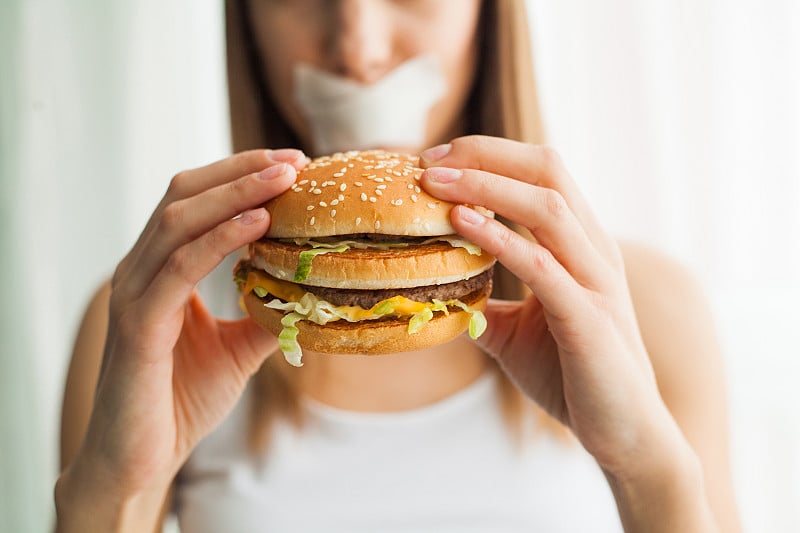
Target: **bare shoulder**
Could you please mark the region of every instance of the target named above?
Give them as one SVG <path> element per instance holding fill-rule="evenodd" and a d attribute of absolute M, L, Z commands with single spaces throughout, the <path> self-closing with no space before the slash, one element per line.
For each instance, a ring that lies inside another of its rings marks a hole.
<path fill-rule="evenodd" d="M 728 412 L 724 365 L 709 304 L 700 284 L 687 268 L 667 255 L 645 246 L 622 242 L 621 248 L 625 264 L 628 283 L 642 336 L 653 366 L 661 395 L 703 465 L 706 487 L 715 514 L 723 531 L 740 531 L 731 480 L 728 434 Z"/>
<path fill-rule="evenodd" d="M 677 402 L 683 395 L 681 389 L 688 387 L 692 378 L 700 380 L 721 378 L 721 358 L 710 307 L 700 284 L 685 266 L 669 256 L 650 247 L 631 243 L 622 243 L 621 247 L 625 263 L 627 280 L 643 337 L 655 369 L 663 395 L 668 402 Z"/>

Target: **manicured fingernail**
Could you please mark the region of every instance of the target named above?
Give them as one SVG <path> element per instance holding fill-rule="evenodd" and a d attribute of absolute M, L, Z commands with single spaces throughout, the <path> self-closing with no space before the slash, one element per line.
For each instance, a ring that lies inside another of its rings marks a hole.
<path fill-rule="evenodd" d="M 432 163 L 437 161 L 443 158 L 450 152 L 452 148 L 452 144 L 443 144 L 430 148 L 426 150 L 421 153 L 421 158 L 427 163 Z"/>
<path fill-rule="evenodd" d="M 274 179 L 282 175 L 287 172 L 290 167 L 285 163 L 278 163 L 280 164 L 273 165 L 261 171 L 258 176 L 262 180 L 269 180 Z"/>
<path fill-rule="evenodd" d="M 457 215 L 465 222 L 471 225 L 478 226 L 484 224 L 487 218 L 476 211 L 466 206 L 461 205 L 456 207 L 457 211 Z"/>
<path fill-rule="evenodd" d="M 462 174 L 461 170 L 443 167 L 435 167 L 425 170 L 426 174 L 432 181 L 440 183 L 451 183 L 461 178 Z"/>
<path fill-rule="evenodd" d="M 266 215 L 266 210 L 262 208 L 258 208 L 260 209 L 255 209 L 244 212 L 239 218 L 239 222 L 243 225 L 251 225 L 260 221 L 264 219 Z"/>
<path fill-rule="evenodd" d="M 288 163 L 293 163 L 298 160 L 302 157 L 304 157 L 302 151 L 295 149 L 290 149 L 285 149 L 270 150 L 268 154 L 270 158 L 274 161 L 278 161 Z"/>

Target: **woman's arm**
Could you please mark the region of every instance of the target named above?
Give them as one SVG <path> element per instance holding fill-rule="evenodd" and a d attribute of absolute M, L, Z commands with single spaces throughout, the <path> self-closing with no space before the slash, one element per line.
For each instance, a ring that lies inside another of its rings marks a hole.
<path fill-rule="evenodd" d="M 248 319 L 236 321 L 217 320 L 206 308 L 194 288 L 227 255 L 267 232 L 270 220 L 262 204 L 288 188 L 307 161 L 300 151 L 287 149 L 246 151 L 204 167 L 177 174 L 134 246 L 117 267 L 108 290 L 101 291 L 91 305 L 77 341 L 65 399 L 63 459 L 64 468 L 55 488 L 58 531 L 151 531 L 158 528 L 173 479 L 197 443 L 221 421 L 237 401 L 248 380 L 274 348 L 276 340 Z"/>
<path fill-rule="evenodd" d="M 643 338 L 626 273 L 629 266 L 619 244 L 603 229 L 555 150 L 492 137 L 470 136 L 422 152 L 422 162 L 427 168 L 420 181 L 432 195 L 459 204 L 450 214 L 455 230 L 493 255 L 531 288 L 532 295 L 523 302 L 490 301 L 485 313 L 490 324 L 478 343 L 493 356 L 521 391 L 541 405 L 550 414 L 566 424 L 603 469 L 614 492 L 625 531 L 705 532 L 719 530 L 715 514 L 726 512 L 714 506 L 706 482 L 703 461 L 721 444 L 724 453 L 724 434 L 702 439 L 698 431 L 683 433 L 691 416 L 699 416 L 699 427 L 721 411 L 712 404 L 710 411 L 695 410 L 692 394 L 705 388 L 704 382 L 723 378 L 711 367 L 693 376 L 699 385 L 675 391 L 668 406 L 658 386 L 665 385 L 662 361 L 675 361 L 675 351 L 713 360 L 719 354 L 705 354 L 706 344 L 681 329 L 693 319 L 684 315 L 684 322 L 663 323 L 667 318 L 656 312 L 652 321 L 667 329 L 662 342 L 654 344 L 653 329 Z M 532 240 L 468 207 L 479 204 L 530 230 Z M 682 295 L 647 268 L 638 291 L 663 290 L 672 298 Z M 671 411 L 680 400 L 685 406 L 678 421 Z M 657 372 L 648 349 L 661 350 L 654 358 L 662 368 Z M 715 469 L 714 488 L 726 481 Z"/>
<path fill-rule="evenodd" d="M 60 458 L 60 472 L 65 473 L 76 458 L 84 438 L 94 403 L 96 389 L 102 361 L 108 323 L 108 310 L 111 291 L 110 282 L 106 282 L 94 294 L 83 317 L 75 342 L 68 370 L 64 392 L 61 419 Z M 80 488 L 72 489 L 74 485 L 89 485 L 90 481 L 68 480 L 63 476 L 56 489 L 56 504 L 58 508 L 85 508 L 94 514 L 105 508 L 113 508 L 119 504 L 109 501 L 107 505 L 100 504 L 103 494 L 93 495 L 91 501 L 82 506 L 79 500 L 84 493 Z M 155 524 L 140 524 L 135 527 L 142 531 L 161 531 L 170 504 L 171 487 L 165 492 L 157 492 L 150 497 L 148 504 L 140 503 L 135 514 L 139 519 L 156 516 Z M 62 521 L 58 524 L 61 531 L 74 530 Z M 115 520 L 111 517 L 107 517 L 110 522 Z"/>
<path fill-rule="evenodd" d="M 684 267 L 661 254 L 640 245 L 622 244 L 622 250 L 625 261 L 627 278 L 643 339 L 652 362 L 661 396 L 685 437 L 698 457 L 707 496 L 715 517 L 723 532 L 740 532 L 730 467 L 727 398 L 723 360 L 715 332 L 716 328 L 707 302 L 700 288 Z"/>

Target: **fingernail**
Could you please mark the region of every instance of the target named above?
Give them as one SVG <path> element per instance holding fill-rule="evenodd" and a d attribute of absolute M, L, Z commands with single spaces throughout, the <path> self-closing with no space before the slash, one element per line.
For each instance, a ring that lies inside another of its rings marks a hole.
<path fill-rule="evenodd" d="M 262 208 L 250 210 L 243 213 L 239 218 L 239 222 L 243 225 L 251 225 L 260 221 L 263 220 L 266 215 L 266 210 Z"/>
<path fill-rule="evenodd" d="M 432 163 L 439 160 L 443 158 L 450 152 L 452 148 L 452 144 L 443 144 L 430 148 L 426 150 L 421 153 L 421 158 L 427 163 Z"/>
<path fill-rule="evenodd" d="M 432 181 L 445 184 L 453 182 L 461 178 L 462 174 L 461 170 L 443 167 L 433 167 L 435 168 L 430 168 L 425 171 L 427 175 Z"/>
<path fill-rule="evenodd" d="M 471 225 L 476 226 L 482 225 L 486 221 L 485 217 L 476 211 L 466 206 L 461 205 L 457 207 L 457 215 L 465 222 Z"/>
<path fill-rule="evenodd" d="M 293 163 L 303 157 L 302 151 L 295 149 L 290 149 L 281 149 L 273 150 L 269 151 L 268 155 L 272 160 L 277 161 L 288 163 Z"/>
<path fill-rule="evenodd" d="M 260 180 L 269 180 L 274 179 L 284 174 L 290 167 L 285 163 L 278 163 L 280 164 L 273 165 L 261 171 L 258 176 Z"/>

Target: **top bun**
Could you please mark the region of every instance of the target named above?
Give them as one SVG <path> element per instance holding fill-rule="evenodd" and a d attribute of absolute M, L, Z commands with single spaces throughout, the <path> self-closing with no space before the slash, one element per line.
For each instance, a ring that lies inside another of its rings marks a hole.
<path fill-rule="evenodd" d="M 374 150 L 339 153 L 314 159 L 298 173 L 296 181 L 288 191 L 266 203 L 265 207 L 271 215 L 271 223 L 266 238 L 318 237 L 366 233 L 409 236 L 436 236 L 456 233 L 448 218 L 454 204 L 436 199 L 420 188 L 419 181 L 422 171 L 417 156 Z"/>

